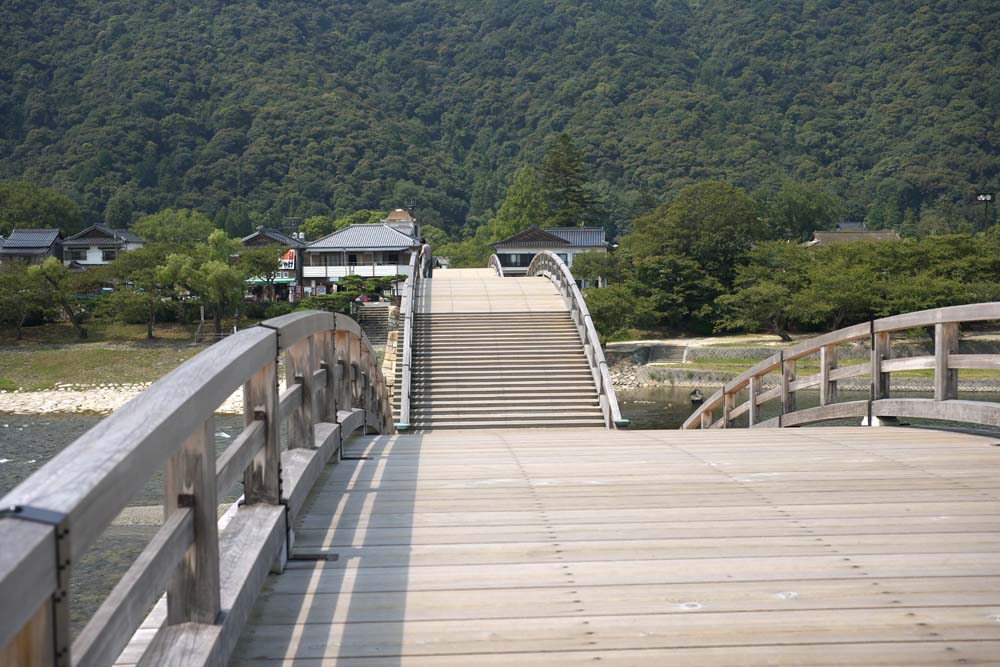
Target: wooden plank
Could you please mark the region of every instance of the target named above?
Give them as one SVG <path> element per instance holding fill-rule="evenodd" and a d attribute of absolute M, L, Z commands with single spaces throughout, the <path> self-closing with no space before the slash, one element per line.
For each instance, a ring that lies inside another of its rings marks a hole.
<path fill-rule="evenodd" d="M 785 611 L 762 614 L 658 614 L 569 618 L 492 619 L 488 622 L 457 620 L 374 624 L 300 624 L 293 626 L 257 625 L 244 648 L 248 655 L 282 658 L 290 650 L 299 658 L 336 658 L 376 656 L 389 652 L 411 655 L 452 655 L 489 652 L 562 651 L 589 645 L 606 649 L 669 648 L 775 644 L 826 642 L 912 641 L 921 638 L 942 638 L 952 640 L 996 640 L 995 621 L 990 618 L 993 607 L 908 608 L 904 609 L 843 609 L 832 615 L 828 610 Z"/>
<path fill-rule="evenodd" d="M 314 380 L 313 371 L 319 366 L 312 337 L 307 337 L 284 349 L 284 361 L 286 376 L 286 386 L 291 387 L 297 384 L 301 386 L 302 391 L 287 417 L 287 449 L 314 448 L 313 435 Z"/>
<path fill-rule="evenodd" d="M 171 514 L 119 581 L 74 642 L 72 652 L 75 665 L 86 666 L 108 665 L 114 662 L 141 624 L 149 608 L 162 594 L 174 571 L 194 540 L 194 516 L 191 508 L 179 508 Z"/>
<path fill-rule="evenodd" d="M 953 369 L 1000 370 L 1000 354 L 948 354 L 948 368 Z"/>
<path fill-rule="evenodd" d="M 281 392 L 278 399 L 278 420 L 283 424 L 301 405 L 303 400 L 304 392 L 301 384 L 294 383 L 286 386 L 286 389 Z"/>
<path fill-rule="evenodd" d="M 167 588 L 168 606 L 167 623 L 171 625 L 190 622 L 211 624 L 215 622 L 220 610 L 219 585 L 219 555 L 215 458 L 215 438 L 214 419 L 209 418 L 185 440 L 178 453 L 169 460 L 164 477 L 164 501 L 165 519 L 183 507 L 190 507 L 193 515 L 194 541 L 177 567 Z"/>
<path fill-rule="evenodd" d="M 349 410 L 344 410 L 338 411 L 337 420 L 341 428 L 342 437 L 346 437 L 354 432 L 364 424 L 364 410 L 357 408 Z"/>
<path fill-rule="evenodd" d="M 531 652 L 452 655 L 309 659 L 286 658 L 278 663 L 270 659 L 257 660 L 248 656 L 233 662 L 238 667 L 272 667 L 276 664 L 292 667 L 466 667 L 473 663 L 482 667 L 509 667 L 512 663 L 524 667 L 585 667 L 598 663 L 606 667 L 634 667 L 638 665 L 669 665 L 673 667 L 790 667 L 894 667 L 939 667 L 945 664 L 988 664 L 1000 651 L 1000 641 L 923 641 L 917 646 L 908 642 L 858 642 L 833 644 L 827 643 L 798 643 L 775 646 L 708 647 L 644 649 L 601 650 L 592 646 L 564 652 Z"/>
<path fill-rule="evenodd" d="M 987 402 L 959 400 L 940 401 L 927 399 L 890 399 L 873 402 L 872 408 L 874 416 L 885 416 L 921 418 L 963 422 L 991 426 L 1000 426 L 1000 404 Z"/>
<path fill-rule="evenodd" d="M 334 329 L 336 325 L 335 315 L 324 311 L 311 310 L 295 312 L 260 322 L 260 327 L 276 330 L 279 334 L 279 344 L 281 349 L 286 350 L 303 340 L 316 334 Z"/>
<path fill-rule="evenodd" d="M 866 364 L 851 364 L 830 370 L 829 377 L 831 381 L 836 381 L 859 376 L 869 375 L 871 371 L 870 366 Z"/>
<path fill-rule="evenodd" d="M 935 364 L 935 357 L 930 355 L 922 356 L 883 360 L 881 365 L 883 372 L 887 373 L 903 371 L 927 369 L 933 369 Z"/>

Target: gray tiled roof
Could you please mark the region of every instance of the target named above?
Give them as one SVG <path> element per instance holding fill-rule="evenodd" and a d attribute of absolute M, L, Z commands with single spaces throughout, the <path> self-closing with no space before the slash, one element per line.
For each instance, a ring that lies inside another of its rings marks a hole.
<path fill-rule="evenodd" d="M 606 234 L 604 228 L 598 227 L 574 227 L 572 228 L 546 228 L 544 231 L 565 240 L 574 246 L 581 247 L 604 247 L 606 244 Z"/>
<path fill-rule="evenodd" d="M 566 228 L 552 228 L 542 229 L 536 226 L 532 226 L 504 240 L 491 244 L 494 249 L 507 248 L 558 248 L 567 246 L 580 247 L 606 247 L 604 228 L 584 228 L 580 227 Z"/>
<path fill-rule="evenodd" d="M 401 250 L 418 245 L 418 240 L 384 224 L 354 224 L 307 245 L 307 250 Z"/>
<path fill-rule="evenodd" d="M 302 248 L 306 246 L 304 242 L 294 238 L 276 229 L 265 227 L 260 227 L 249 235 L 242 238 L 241 241 L 244 245 L 258 236 L 265 236 L 284 246 L 292 248 Z"/>
<path fill-rule="evenodd" d="M 2 248 L 4 252 L 19 250 L 44 249 L 48 248 L 61 237 L 58 230 L 54 229 L 15 229 L 10 234 L 5 241 Z"/>
<path fill-rule="evenodd" d="M 90 235 L 92 231 L 96 231 L 105 236 L 109 242 L 114 242 L 116 238 L 119 243 L 144 243 L 144 241 L 128 230 L 115 230 L 107 226 L 98 224 L 87 228 L 63 241 L 63 246 L 78 247 L 85 247 L 99 244 L 105 242 Z"/>

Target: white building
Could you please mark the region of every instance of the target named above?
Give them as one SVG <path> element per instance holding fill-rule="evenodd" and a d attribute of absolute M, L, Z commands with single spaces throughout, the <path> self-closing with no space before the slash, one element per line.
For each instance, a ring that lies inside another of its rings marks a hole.
<path fill-rule="evenodd" d="M 309 244 L 305 249 L 305 259 L 303 269 L 303 290 L 306 294 L 327 292 L 338 279 L 348 275 L 375 276 L 409 275 L 409 264 L 412 253 L 419 252 L 418 224 L 405 210 L 397 209 L 380 223 L 351 225 Z"/>
<path fill-rule="evenodd" d="M 527 269 L 535 255 L 540 251 L 547 250 L 557 254 L 572 269 L 574 257 L 582 253 L 591 252 L 607 253 L 608 245 L 604 229 L 599 227 L 543 228 L 532 226 L 504 240 L 491 244 L 507 276 L 521 276 L 526 274 Z"/>
<path fill-rule="evenodd" d="M 146 243 L 134 234 L 126 230 L 115 230 L 103 225 L 94 225 L 62 241 L 63 255 L 62 259 L 66 265 L 76 269 L 84 269 L 88 267 L 105 265 L 117 258 L 120 253 L 141 248 Z"/>

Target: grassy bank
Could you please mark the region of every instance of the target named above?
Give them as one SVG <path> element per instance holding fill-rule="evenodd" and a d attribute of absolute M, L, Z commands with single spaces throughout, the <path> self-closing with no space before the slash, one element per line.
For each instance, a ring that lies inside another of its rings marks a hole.
<path fill-rule="evenodd" d="M 104 348 L 93 346 L 77 346 L 54 349 L 35 349 L 27 348 L 0 351 L 0 390 L 15 390 L 40 391 L 54 388 L 58 385 L 69 383 L 86 385 L 143 383 L 154 381 L 204 348 L 185 344 L 181 345 L 150 347 L 124 347 Z"/>
<path fill-rule="evenodd" d="M 673 368 L 686 370 L 713 371 L 740 373 L 759 363 L 759 359 L 733 358 L 714 360 L 702 360 L 683 363 L 653 363 L 648 365 L 655 368 Z M 1000 370 L 962 369 L 959 374 L 962 379 L 985 379 L 996 380 L 1000 379 Z M 935 372 L 931 369 L 893 372 L 893 377 L 906 378 L 933 378 Z M 818 361 L 810 359 L 801 361 L 797 365 L 797 369 L 800 375 L 808 375 L 820 373 Z M 841 360 L 839 366 L 846 366 L 870 363 L 864 360 Z"/>

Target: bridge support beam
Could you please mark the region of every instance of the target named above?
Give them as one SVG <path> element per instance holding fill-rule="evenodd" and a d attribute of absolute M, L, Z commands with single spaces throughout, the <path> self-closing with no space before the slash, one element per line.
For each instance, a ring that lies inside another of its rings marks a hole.
<path fill-rule="evenodd" d="M 837 381 L 829 379 L 831 371 L 837 368 L 838 360 L 838 351 L 836 345 L 825 345 L 820 350 L 820 405 L 824 406 L 832 404 L 837 401 Z"/>

